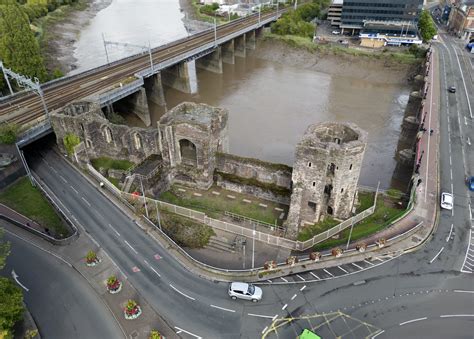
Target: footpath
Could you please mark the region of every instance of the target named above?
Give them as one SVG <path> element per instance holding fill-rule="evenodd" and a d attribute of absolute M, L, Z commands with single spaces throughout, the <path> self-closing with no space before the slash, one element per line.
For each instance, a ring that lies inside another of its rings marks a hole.
<path fill-rule="evenodd" d="M 427 86 L 424 93 L 425 100 L 420 119 L 427 130 L 421 137 L 418 144 L 416 161 L 419 165 L 419 175 L 413 179 L 416 186 L 416 195 L 413 209 L 390 227 L 363 240 L 368 246 L 364 252 L 357 251 L 355 243 L 351 244 L 350 249 L 337 258 L 329 253 L 324 254 L 319 261 L 301 260 L 293 265 L 280 264 L 273 270 L 254 269 L 237 271 L 216 268 L 194 259 L 150 222 L 143 217 L 137 219 L 137 225 L 168 251 L 182 265 L 190 271 L 199 276 L 212 281 L 263 281 L 292 274 L 340 265 L 386 255 L 400 255 L 417 249 L 429 239 L 437 224 L 437 211 L 439 192 L 438 172 L 439 168 L 438 100 L 439 96 L 439 77 L 435 53 L 430 53 L 426 84 L 436 84 Z M 49 252 L 79 272 L 90 284 L 102 299 L 115 317 L 126 337 L 147 337 L 151 329 L 157 329 L 168 338 L 178 337 L 173 329 L 140 295 L 128 281 L 126 277 L 82 226 L 77 239 L 66 246 L 56 246 L 24 229 L 30 226 L 40 230 L 37 225 L 24 225 L 22 229 L 0 220 L 0 226 Z M 143 310 L 143 314 L 133 322 L 125 320 L 123 312 L 124 304 L 129 299 L 135 299 Z M 109 294 L 105 287 L 105 280 L 112 275 L 116 275 L 124 284 L 122 291 L 115 295 Z M 99 191 L 104 194 L 132 219 L 136 220 L 137 216 L 110 191 L 104 189 Z M 88 250 L 94 250 L 102 261 L 99 265 L 92 267 L 85 266 L 85 255 Z M 3 217 L 23 224 L 29 222 L 15 212 L 7 209 L 1 209 L 0 213 Z M 82 172 L 77 171 L 97 187 L 97 181 Z M 381 248 L 374 243 L 381 238 L 387 239 L 385 245 Z M 429 132 L 431 128 L 435 131 L 431 136 Z M 255 242 L 256 252 L 260 244 Z"/>

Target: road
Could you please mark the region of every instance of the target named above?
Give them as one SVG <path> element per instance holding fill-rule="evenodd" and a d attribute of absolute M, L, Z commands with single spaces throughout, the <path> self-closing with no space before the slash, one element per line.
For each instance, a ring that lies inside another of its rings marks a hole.
<path fill-rule="evenodd" d="M 28 291 L 24 290 L 24 300 L 36 322 L 41 336 L 45 338 L 123 338 L 124 336 L 119 326 L 106 306 L 90 286 L 88 282 L 76 271 L 62 261 L 12 234 L 5 232 L 4 238 L 11 243 L 11 253 L 7 260 L 5 268 L 0 272 L 2 276 L 12 278 L 11 273 L 13 269 L 18 276 L 18 280 Z"/>

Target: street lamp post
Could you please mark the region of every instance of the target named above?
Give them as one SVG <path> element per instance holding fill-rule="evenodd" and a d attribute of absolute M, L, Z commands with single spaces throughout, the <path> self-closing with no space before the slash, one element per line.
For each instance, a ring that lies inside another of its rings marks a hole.
<path fill-rule="evenodd" d="M 214 46 L 217 46 L 217 24 L 216 17 L 214 17 Z"/>
<path fill-rule="evenodd" d="M 107 45 L 105 39 L 104 33 L 102 33 L 102 37 L 105 51 L 106 56 L 107 64 L 109 64 L 109 58 L 107 49 Z"/>
<path fill-rule="evenodd" d="M 149 219 L 149 215 L 148 212 L 146 199 L 145 194 L 143 187 L 142 178 L 143 177 L 139 176 L 140 179 L 141 189 L 143 197 L 144 205 L 147 219 L 148 217 Z"/>
<path fill-rule="evenodd" d="M 252 234 L 253 235 L 252 240 L 252 270 L 254 269 L 255 265 L 255 237 L 256 233 L 255 228 L 255 224 L 254 227 Z"/>
<path fill-rule="evenodd" d="M 161 223 L 160 218 L 158 207 L 158 203 L 155 199 L 156 215 L 157 213 L 157 220 L 160 231 L 162 231 Z"/>

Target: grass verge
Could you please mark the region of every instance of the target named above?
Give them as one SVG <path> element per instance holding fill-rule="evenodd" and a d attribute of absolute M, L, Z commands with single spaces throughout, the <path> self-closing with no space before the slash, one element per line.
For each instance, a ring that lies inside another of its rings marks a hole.
<path fill-rule="evenodd" d="M 101 158 L 92 159 L 91 162 L 92 166 L 97 170 L 100 168 L 106 169 L 127 170 L 134 165 L 134 163 L 127 160 L 122 160 L 114 159 L 106 157 L 99 157 Z"/>
<path fill-rule="evenodd" d="M 395 201 L 387 197 L 379 196 L 375 212 L 370 216 L 355 225 L 354 226 L 351 238 L 351 242 L 364 238 L 380 231 L 386 228 L 394 221 L 404 214 L 407 210 L 393 207 Z M 319 251 L 335 247 L 347 243 L 350 231 L 350 228 L 349 228 L 341 232 L 339 239 L 329 239 L 314 246 L 313 248 L 315 251 Z"/>
<path fill-rule="evenodd" d="M 211 236 L 215 235 L 213 229 L 209 226 L 200 223 L 188 218 L 171 213 L 161 210 L 160 214 L 161 220 L 161 224 L 165 233 L 169 236 L 181 246 L 192 248 L 201 248 L 207 245 Z M 157 221 L 152 219 L 155 223 Z"/>
<path fill-rule="evenodd" d="M 31 219 L 37 222 L 44 227 L 47 227 L 51 232 L 53 234 L 59 237 L 65 237 L 69 235 L 70 231 L 59 217 L 54 209 L 47 200 L 37 188 L 32 186 L 27 177 L 24 177 L 14 183 L 0 193 L 0 202 Z"/>

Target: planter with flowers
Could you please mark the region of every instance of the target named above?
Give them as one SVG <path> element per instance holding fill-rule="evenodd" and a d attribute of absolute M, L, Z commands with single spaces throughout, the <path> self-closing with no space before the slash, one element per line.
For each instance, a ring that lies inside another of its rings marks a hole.
<path fill-rule="evenodd" d="M 107 289 L 111 294 L 115 294 L 120 292 L 122 288 L 122 283 L 114 274 L 107 279 L 106 285 Z"/>
<path fill-rule="evenodd" d="M 321 253 L 319 252 L 311 252 L 309 255 L 310 260 L 315 261 L 319 261 L 321 258 Z"/>
<path fill-rule="evenodd" d="M 331 253 L 334 257 L 338 258 L 338 257 L 342 256 L 343 252 L 344 251 L 340 248 L 336 248 L 332 250 Z"/>
<path fill-rule="evenodd" d="M 97 256 L 97 254 L 93 251 L 91 250 L 87 252 L 86 257 L 86 264 L 88 267 L 92 267 L 97 265 L 101 261 Z"/>
<path fill-rule="evenodd" d="M 366 252 L 365 251 L 367 247 L 368 246 L 364 243 L 361 243 L 356 245 L 356 250 L 362 253 L 362 252 Z"/>
<path fill-rule="evenodd" d="M 142 311 L 139 305 L 133 300 L 128 300 L 126 304 L 124 309 L 124 313 L 125 319 L 130 320 L 136 319 L 141 315 Z"/>
<path fill-rule="evenodd" d="M 298 257 L 294 256 L 291 256 L 286 259 L 286 264 L 290 266 L 294 266 L 297 262 L 298 264 Z"/>
<path fill-rule="evenodd" d="M 165 339 L 165 338 L 159 331 L 155 330 L 151 330 L 150 335 L 149 333 L 148 339 Z"/>
<path fill-rule="evenodd" d="M 376 241 L 376 243 L 379 249 L 380 248 L 381 248 L 385 246 L 386 244 L 386 239 L 384 238 L 380 238 L 380 239 Z"/>
<path fill-rule="evenodd" d="M 271 270 L 276 268 L 277 266 L 277 265 L 276 261 L 272 260 L 273 261 L 266 261 L 264 264 L 264 269 L 267 270 Z"/>

